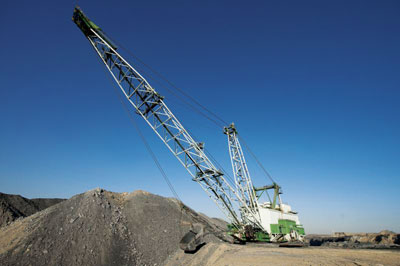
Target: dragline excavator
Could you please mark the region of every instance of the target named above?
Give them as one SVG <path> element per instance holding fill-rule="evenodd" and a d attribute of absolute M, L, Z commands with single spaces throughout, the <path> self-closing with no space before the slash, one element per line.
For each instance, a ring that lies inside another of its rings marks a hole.
<path fill-rule="evenodd" d="M 223 172 L 217 168 L 205 153 L 202 143 L 196 142 L 171 111 L 164 102 L 164 98 L 148 83 L 146 79 L 117 52 L 118 47 L 100 28 L 85 15 L 79 7 L 75 7 L 72 19 L 89 41 L 125 97 L 137 114 L 141 116 L 166 146 L 191 175 L 193 181 L 197 182 L 230 221 L 229 232 L 232 236 L 241 241 L 273 241 L 278 242 L 296 240 L 301 240 L 305 233 L 300 223 L 296 212 L 292 211 L 289 205 L 283 204 L 280 199 L 281 189 L 275 182 L 271 185 L 258 188 L 253 186 L 244 156 L 240 145 L 236 128 L 233 123 L 223 129 L 228 138 L 229 151 L 234 175 L 234 181 L 226 179 Z M 260 203 L 261 195 L 268 190 L 274 190 L 273 199 L 268 202 Z"/>

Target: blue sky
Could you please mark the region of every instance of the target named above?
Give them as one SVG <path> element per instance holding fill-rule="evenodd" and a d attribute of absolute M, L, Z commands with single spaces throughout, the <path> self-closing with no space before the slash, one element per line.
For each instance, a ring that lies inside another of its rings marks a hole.
<path fill-rule="evenodd" d="M 399 188 L 400 136 L 400 74 L 400 3 L 396 1 L 246 1 L 168 1 L 113 1 L 78 1 L 83 11 L 109 35 L 204 105 L 229 122 L 234 121 L 240 133 L 283 189 L 283 200 L 299 211 L 300 219 L 309 233 L 340 231 L 378 231 L 382 229 L 400 230 Z M 165 196 L 172 196 L 116 96 L 106 72 L 89 43 L 71 20 L 74 2 L 65 1 L 3 2 L 0 23 L 2 55 L 0 73 L 0 191 L 31 197 L 67 197 L 97 187 L 119 192 L 141 189 Z M 218 209 L 138 116 L 139 124 L 182 200 L 191 207 L 212 216 L 221 216 Z M 168 91 L 154 83 L 154 87 L 166 98 L 166 103 L 183 123 L 208 149 L 227 171 L 231 172 L 226 138 L 221 129 L 187 109 Z M 269 182 L 248 155 L 249 167 L 256 185 L 264 185 Z M 125 52 L 120 53 L 135 66 L 135 59 Z"/>

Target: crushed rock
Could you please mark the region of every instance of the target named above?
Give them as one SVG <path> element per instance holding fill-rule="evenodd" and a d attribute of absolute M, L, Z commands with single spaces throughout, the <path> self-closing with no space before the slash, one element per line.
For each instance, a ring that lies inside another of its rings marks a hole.
<path fill-rule="evenodd" d="M 344 248 L 354 248 L 377 249 L 400 249 L 400 234 L 395 233 L 387 230 L 384 230 L 378 233 L 350 233 L 338 232 L 331 235 L 311 235 L 305 236 L 311 246 L 339 247 Z"/>
<path fill-rule="evenodd" d="M 214 242 L 233 241 L 225 233 L 225 228 L 222 228 L 223 222 L 199 214 L 175 199 L 166 198 L 143 191 L 136 191 L 132 193 L 115 193 L 106 191 L 102 189 L 95 189 L 84 193 L 80 194 L 58 204 L 20 220 L 0 229 L 0 265 L 146 265 L 162 265 L 166 259 L 174 254 L 179 248 L 179 242 L 183 236 L 190 228 L 193 223 L 200 223 L 204 225 L 206 235 L 205 239 L 207 243 Z"/>

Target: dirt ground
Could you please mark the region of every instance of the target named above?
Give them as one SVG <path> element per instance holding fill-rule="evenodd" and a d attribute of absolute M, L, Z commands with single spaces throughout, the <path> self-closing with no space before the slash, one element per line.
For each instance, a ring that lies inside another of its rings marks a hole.
<path fill-rule="evenodd" d="M 231 266 L 286 265 L 381 265 L 400 265 L 400 250 L 377 250 L 355 249 L 342 249 L 318 247 L 294 248 L 281 248 L 269 245 L 252 244 L 244 245 L 209 243 L 201 248 L 196 254 L 189 254 L 179 251 L 166 262 L 167 266 L 183 265 L 192 266 Z"/>

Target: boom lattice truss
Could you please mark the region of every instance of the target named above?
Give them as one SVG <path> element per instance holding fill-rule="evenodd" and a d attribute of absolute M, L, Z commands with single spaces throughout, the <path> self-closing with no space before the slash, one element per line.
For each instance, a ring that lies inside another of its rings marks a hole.
<path fill-rule="evenodd" d="M 195 141 L 189 134 L 163 101 L 163 97 L 159 95 L 140 73 L 133 68 L 116 50 L 117 48 L 113 42 L 108 39 L 102 30 L 86 17 L 79 8 L 75 8 L 73 18 L 73 20 L 85 35 L 105 65 L 123 94 L 135 110 L 147 123 L 172 153 L 187 170 L 193 178 L 202 188 L 232 222 L 239 228 L 245 223 L 251 222 L 260 226 L 258 215 L 254 211 L 254 201 L 253 196 L 247 192 L 240 195 L 224 177 L 222 172 L 216 168 L 203 151 L 202 144 Z M 246 213 L 254 217 L 250 220 L 244 220 L 243 215 L 238 216 L 237 211 Z"/>
<path fill-rule="evenodd" d="M 224 127 L 224 132 L 228 138 L 228 142 L 229 152 L 231 160 L 234 178 L 236 189 L 240 194 L 241 198 L 244 199 L 244 205 L 240 207 L 242 219 L 246 220 L 246 224 L 252 223 L 248 218 L 252 218 L 257 217 L 258 221 L 261 220 L 259 212 L 259 206 L 256 193 L 253 185 L 251 179 L 250 175 L 244 155 L 238 138 L 238 134 L 236 129 L 233 123 L 228 127 Z M 251 211 L 251 215 L 248 215 L 248 211 Z"/>

